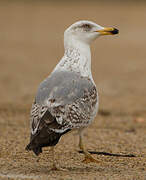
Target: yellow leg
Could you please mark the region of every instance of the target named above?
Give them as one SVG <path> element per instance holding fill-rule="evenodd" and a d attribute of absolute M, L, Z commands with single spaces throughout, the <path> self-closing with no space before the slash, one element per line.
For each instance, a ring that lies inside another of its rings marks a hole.
<path fill-rule="evenodd" d="M 88 163 L 93 163 L 91 162 L 95 163 L 99 163 L 99 161 L 93 158 L 89 152 L 84 148 L 83 142 L 83 138 L 81 132 L 79 135 L 79 147 L 83 152 L 85 156 L 85 158 L 82 162 L 87 164 Z"/>
<path fill-rule="evenodd" d="M 52 146 L 50 150 L 52 154 L 53 165 L 52 166 L 51 170 L 56 171 L 66 171 L 68 170 L 58 167 L 55 161 L 55 155 L 54 150 L 54 146 Z"/>

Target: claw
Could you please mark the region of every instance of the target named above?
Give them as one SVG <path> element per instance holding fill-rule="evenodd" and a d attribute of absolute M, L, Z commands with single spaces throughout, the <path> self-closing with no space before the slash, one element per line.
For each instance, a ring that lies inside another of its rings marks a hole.
<path fill-rule="evenodd" d="M 51 171 L 67 171 L 69 170 L 58 167 L 56 165 L 53 165 L 52 169 L 51 167 Z"/>
<path fill-rule="evenodd" d="M 91 156 L 85 156 L 85 158 L 82 162 L 86 164 L 91 163 L 98 163 L 101 162 L 95 159 Z"/>

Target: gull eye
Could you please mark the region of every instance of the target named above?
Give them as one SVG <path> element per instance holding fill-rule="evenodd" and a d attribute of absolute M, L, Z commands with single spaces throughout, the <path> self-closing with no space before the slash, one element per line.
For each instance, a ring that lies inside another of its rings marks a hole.
<path fill-rule="evenodd" d="M 83 23 L 82 28 L 88 29 L 91 29 L 91 26 L 88 24 L 84 24 Z"/>
<path fill-rule="evenodd" d="M 90 31 L 91 29 L 92 28 L 90 24 L 83 24 L 79 27 L 81 28 L 85 31 Z"/>

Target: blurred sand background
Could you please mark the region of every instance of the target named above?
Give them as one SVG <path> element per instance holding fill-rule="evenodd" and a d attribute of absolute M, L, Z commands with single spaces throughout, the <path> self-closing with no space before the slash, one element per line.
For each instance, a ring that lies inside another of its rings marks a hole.
<path fill-rule="evenodd" d="M 146 180 L 146 82 L 146 37 L 145 33 L 146 25 L 146 3 L 138 1 L 111 1 L 105 2 L 91 1 L 59 1 L 55 2 L 51 1 L 0 1 L 0 179 L 32 179 L 54 179 L 67 180 L 76 179 L 125 180 Z M 114 157 L 99 155 L 93 155 L 102 162 L 98 164 L 85 165 L 81 162 L 83 159 L 83 155 L 78 153 L 78 137 L 71 133 L 65 136 L 56 147 L 56 158 L 61 167 L 68 169 L 68 172 L 53 172 L 48 169 L 51 167 L 51 158 L 49 155 L 49 148 L 45 148 L 38 163 L 33 153 L 25 151 L 25 147 L 29 140 L 29 111 L 39 83 L 46 77 L 47 77 L 62 56 L 64 51 L 63 46 L 63 34 L 65 29 L 70 25 L 76 21 L 85 19 L 93 21 L 103 26 L 112 26 L 120 29 L 120 34 L 116 36 L 108 36 L 97 39 L 92 45 L 92 68 L 93 76 L 99 92 L 100 100 L 99 114 L 92 125 L 88 128 L 88 132 L 85 135 L 85 140 L 86 146 L 89 150 L 100 151 L 123 154 L 133 154 L 137 156 L 133 158 L 119 157 Z"/>

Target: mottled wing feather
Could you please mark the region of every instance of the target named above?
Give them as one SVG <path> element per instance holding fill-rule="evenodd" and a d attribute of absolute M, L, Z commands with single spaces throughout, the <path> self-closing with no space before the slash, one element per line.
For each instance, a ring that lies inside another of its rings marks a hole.
<path fill-rule="evenodd" d="M 42 106 L 38 104 L 37 104 L 35 101 L 32 105 L 30 117 L 30 121 L 31 133 L 34 134 L 35 134 L 37 130 L 41 119 L 44 115 L 48 108 L 49 107 L 43 106 Z"/>
<path fill-rule="evenodd" d="M 68 128 L 70 128 L 71 129 L 84 127 L 89 125 L 94 118 L 96 114 L 97 110 L 97 92 L 95 87 L 89 90 L 91 91 L 85 90 L 83 97 L 81 97 L 74 102 L 70 104 L 67 104 L 63 106 L 61 105 L 53 107 L 50 110 L 55 117 L 56 117 L 56 122 L 57 120 L 58 124 L 62 125 L 62 128 L 58 129 L 53 128 L 55 132 L 62 132 Z"/>
<path fill-rule="evenodd" d="M 31 124 L 33 135 L 37 131 L 40 121 L 42 121 L 43 116 L 47 110 L 48 110 L 55 119 L 55 121 L 61 126 L 55 127 L 50 127 L 50 129 L 56 132 L 61 133 L 65 132 L 68 129 L 78 128 L 83 127 L 88 125 L 95 116 L 97 109 L 97 92 L 95 86 L 89 78 L 81 77 L 78 73 L 70 72 L 58 72 L 53 74 L 44 81 L 41 84 L 38 90 L 35 103 L 33 105 L 31 113 Z M 48 125 L 49 128 L 50 124 L 50 117 L 46 118 L 45 121 Z"/>

